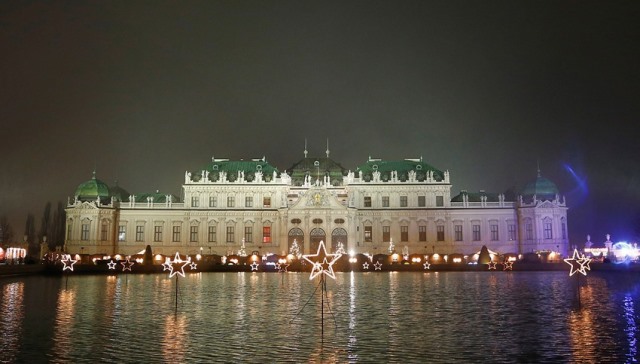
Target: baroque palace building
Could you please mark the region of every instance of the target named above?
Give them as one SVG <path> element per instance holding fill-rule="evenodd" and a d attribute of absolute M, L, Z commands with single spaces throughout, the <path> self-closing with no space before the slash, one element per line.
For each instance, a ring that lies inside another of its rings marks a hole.
<path fill-rule="evenodd" d="M 117 185 L 111 187 L 95 177 L 79 185 L 67 206 L 65 251 L 69 253 L 134 255 L 150 245 L 154 254 L 233 254 L 244 243 L 248 252 L 287 254 L 295 240 L 304 253 L 315 252 L 321 240 L 335 251 L 340 242 L 349 253 L 387 253 L 391 244 L 400 250 L 423 254 L 474 254 L 484 246 L 502 254 L 553 251 L 566 255 L 569 248 L 566 204 L 554 183 L 539 175 L 518 193 L 461 192 L 453 197 L 450 172 L 439 170 L 419 159 L 388 161 L 370 158 L 351 172 L 329 157 L 311 158 L 305 150 L 303 159 L 282 172 L 262 158 L 250 160 L 213 159 L 202 170 L 185 172 L 181 197 L 157 192 L 132 194 Z"/>

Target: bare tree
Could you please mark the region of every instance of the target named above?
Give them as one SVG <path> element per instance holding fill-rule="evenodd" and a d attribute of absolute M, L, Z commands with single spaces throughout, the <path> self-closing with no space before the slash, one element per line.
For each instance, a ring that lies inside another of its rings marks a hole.
<path fill-rule="evenodd" d="M 5 244 L 11 242 L 13 238 L 13 233 L 11 225 L 10 225 L 6 216 L 2 216 L 1 218 L 0 216 L 0 244 Z"/>

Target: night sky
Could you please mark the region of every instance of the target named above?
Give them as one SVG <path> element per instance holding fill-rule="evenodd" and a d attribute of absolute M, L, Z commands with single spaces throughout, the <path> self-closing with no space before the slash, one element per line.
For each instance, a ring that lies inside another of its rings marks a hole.
<path fill-rule="evenodd" d="M 215 158 L 247 159 L 264 157 L 282 172 L 302 158 L 306 137 L 310 156 L 324 156 L 328 138 L 331 158 L 353 171 L 370 156 L 387 160 L 420 157 L 437 168 L 450 171 L 455 196 L 460 190 L 502 192 L 534 180 L 539 166 L 542 174 L 556 183 L 568 201 L 571 244 L 582 245 L 590 233 L 594 242 L 602 242 L 608 232 L 614 241 L 631 240 L 639 234 L 640 216 L 640 11 L 640 1 L 194 1 L 0 1 L 0 215 L 8 216 L 16 237 L 21 238 L 27 213 L 35 214 L 37 228 L 46 202 L 66 201 L 80 183 L 91 178 L 94 167 L 98 178 L 113 186 L 115 180 L 131 193 L 159 191 L 180 195 L 185 170 L 198 170 Z"/>

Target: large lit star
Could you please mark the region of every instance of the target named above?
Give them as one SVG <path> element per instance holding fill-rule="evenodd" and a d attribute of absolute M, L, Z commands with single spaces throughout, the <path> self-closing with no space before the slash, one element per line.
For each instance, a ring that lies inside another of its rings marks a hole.
<path fill-rule="evenodd" d="M 376 263 L 374 263 L 375 270 L 381 270 L 382 265 L 383 264 L 379 262 L 381 261 L 376 261 Z"/>
<path fill-rule="evenodd" d="M 131 267 L 136 263 L 130 261 L 128 258 L 125 262 L 121 262 L 121 263 L 123 267 L 123 272 L 129 270 L 127 271 L 131 271 Z"/>
<path fill-rule="evenodd" d="M 74 270 L 73 266 L 77 261 L 78 260 L 71 259 L 71 255 L 67 254 L 66 256 L 65 254 L 61 260 L 61 261 L 63 265 L 63 272 L 68 269 L 68 270 L 72 271 Z"/>
<path fill-rule="evenodd" d="M 324 274 L 334 279 L 336 278 L 333 269 L 333 265 L 342 255 L 338 253 L 331 254 L 327 252 L 323 241 L 320 241 L 317 253 L 315 254 L 303 255 L 303 259 L 307 261 L 313 265 L 310 277 L 310 281 L 311 280 L 320 274 Z"/>
<path fill-rule="evenodd" d="M 492 261 L 491 260 L 488 264 L 487 262 L 488 266 L 488 270 L 496 270 L 497 263 Z"/>
<path fill-rule="evenodd" d="M 251 265 L 250 263 L 251 269 L 251 271 L 258 271 L 259 264 L 258 263 L 254 261 Z"/>
<path fill-rule="evenodd" d="M 178 252 L 176 252 L 174 259 L 168 262 L 170 265 L 170 274 L 169 276 L 170 278 L 177 274 L 178 274 L 183 277 L 185 277 L 185 275 L 184 268 L 191 263 L 190 258 L 186 261 L 182 261 Z"/>
<path fill-rule="evenodd" d="M 586 269 L 590 270 L 589 264 L 592 259 L 587 258 L 579 253 L 577 249 L 574 249 L 572 258 L 567 258 L 563 260 L 572 267 L 569 274 L 571 276 L 576 273 L 580 273 L 586 276 L 587 274 Z"/>
<path fill-rule="evenodd" d="M 513 262 L 509 261 L 505 261 L 503 264 L 504 267 L 503 270 L 512 270 L 513 266 Z"/>
<path fill-rule="evenodd" d="M 112 260 L 108 263 L 107 262 L 108 268 L 108 269 L 113 270 L 115 270 L 115 268 L 117 264 Z"/>

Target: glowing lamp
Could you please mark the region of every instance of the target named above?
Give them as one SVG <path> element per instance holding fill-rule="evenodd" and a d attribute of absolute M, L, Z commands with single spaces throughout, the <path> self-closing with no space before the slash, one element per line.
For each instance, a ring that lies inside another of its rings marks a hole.
<path fill-rule="evenodd" d="M 350 263 L 355 263 L 357 262 L 357 258 L 354 257 L 350 257 L 349 260 Z"/>
<path fill-rule="evenodd" d="M 399 254 L 395 253 L 393 254 L 392 255 L 392 261 L 397 262 L 399 258 Z"/>

